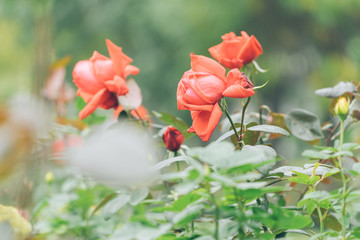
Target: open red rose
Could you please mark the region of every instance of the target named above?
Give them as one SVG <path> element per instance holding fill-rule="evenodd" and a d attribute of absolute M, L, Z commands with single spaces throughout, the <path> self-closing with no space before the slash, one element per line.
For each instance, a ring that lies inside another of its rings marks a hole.
<path fill-rule="evenodd" d="M 163 140 L 167 149 L 174 152 L 178 151 L 180 149 L 181 145 L 184 141 L 184 137 L 182 133 L 177 129 L 173 127 L 167 127 L 167 128 L 163 135 Z"/>
<path fill-rule="evenodd" d="M 230 69 L 237 68 L 242 68 L 246 64 L 252 61 L 256 58 L 263 53 L 262 47 L 258 41 L 253 35 L 250 38 L 245 31 L 241 31 L 241 36 L 237 36 L 232 32 L 222 35 L 223 42 L 217 45 L 210 48 L 209 49 L 210 54 L 224 66 Z"/>
<path fill-rule="evenodd" d="M 106 57 L 95 51 L 94 52 L 92 57 L 88 60 L 78 62 L 75 66 L 73 72 L 73 81 L 78 88 L 77 95 L 81 96 L 87 104 L 81 111 L 79 114 L 80 119 L 83 119 L 93 112 L 98 107 L 106 109 L 112 108 L 118 106 L 118 96 L 126 95 L 129 90 L 126 81 L 126 77 L 129 75 L 135 75 L 139 73 L 139 69 L 135 66 L 129 65 L 133 60 L 122 52 L 122 48 L 117 46 L 109 40 L 107 38 L 106 42 L 110 57 L 111 58 Z"/>
<path fill-rule="evenodd" d="M 178 85 L 177 94 L 178 110 L 187 110 L 191 111 L 191 116 L 193 120 L 193 124 L 188 131 L 190 132 L 194 132 L 204 141 L 208 141 L 212 133 L 216 127 L 222 115 L 222 112 L 218 103 L 218 102 L 223 96 L 235 98 L 246 98 L 251 96 L 255 93 L 252 88 L 253 86 L 248 78 L 237 69 L 232 69 L 225 77 L 226 70 L 218 63 L 214 60 L 203 56 L 191 54 L 191 70 L 185 72 Z"/>

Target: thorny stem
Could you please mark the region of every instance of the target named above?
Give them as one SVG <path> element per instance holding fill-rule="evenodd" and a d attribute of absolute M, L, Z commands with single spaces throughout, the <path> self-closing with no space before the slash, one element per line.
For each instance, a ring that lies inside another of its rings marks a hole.
<path fill-rule="evenodd" d="M 330 140 L 333 135 L 333 134 L 340 125 L 340 122 L 336 124 L 333 129 L 330 130 L 330 132 L 327 137 L 325 141 L 325 145 L 327 146 L 329 144 Z"/>
<path fill-rule="evenodd" d="M 215 220 L 214 218 L 215 224 L 215 229 L 214 236 L 215 240 L 219 240 L 219 222 L 220 214 L 220 210 L 215 197 L 211 192 L 210 194 L 211 196 L 214 204 L 215 206 Z"/>
<path fill-rule="evenodd" d="M 321 212 L 321 210 L 319 206 L 316 206 L 317 211 L 319 219 L 320 227 L 320 234 L 322 234 L 324 230 L 323 216 Z M 323 236 L 322 236 L 318 239 L 323 240 Z"/>
<path fill-rule="evenodd" d="M 227 109 L 226 102 L 224 98 L 223 97 L 220 104 L 219 104 L 223 112 L 224 112 L 228 119 L 234 131 L 236 138 L 237 139 L 239 139 L 239 136 L 236 130 L 236 128 L 229 113 Z M 239 146 L 241 146 L 240 144 L 239 142 Z"/>
<path fill-rule="evenodd" d="M 176 162 L 177 167 L 177 171 L 180 172 L 181 170 L 179 161 Z M 176 150 L 174 153 L 174 157 L 177 157 L 178 156 L 178 152 Z"/>
<path fill-rule="evenodd" d="M 238 236 L 239 240 L 241 240 L 243 238 L 244 234 L 244 232 L 241 226 L 242 226 L 242 223 L 240 217 L 243 213 L 242 208 L 241 210 L 242 206 L 241 201 L 237 192 L 237 189 L 235 188 L 233 188 L 234 193 L 236 200 L 238 204 L 238 216 L 239 214 L 238 219 Z"/>
<path fill-rule="evenodd" d="M 240 147 L 242 147 L 243 130 L 244 119 L 245 117 L 245 112 L 248 105 L 250 103 L 251 97 L 248 97 L 246 102 L 244 106 L 243 107 L 241 120 L 240 133 L 240 137 L 239 135 L 238 140 Z"/>
<path fill-rule="evenodd" d="M 345 219 L 346 213 L 346 188 L 347 188 L 346 184 L 346 180 L 342 164 L 342 156 L 340 155 L 338 159 L 338 160 L 340 171 L 341 176 L 343 184 L 342 197 L 342 239 L 345 239 L 346 231 L 346 223 Z M 340 153 L 343 149 L 344 133 L 344 120 L 341 119 L 340 126 L 340 142 L 339 149 Z"/>

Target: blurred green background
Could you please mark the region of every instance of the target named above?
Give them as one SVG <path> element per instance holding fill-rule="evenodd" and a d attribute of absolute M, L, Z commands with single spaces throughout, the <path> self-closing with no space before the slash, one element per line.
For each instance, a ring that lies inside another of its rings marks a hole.
<path fill-rule="evenodd" d="M 238 34 L 243 30 L 250 34 L 255 35 L 263 47 L 264 53 L 256 60 L 261 67 L 270 70 L 265 74 L 256 75 L 257 86 L 263 84 L 266 80 L 270 80 L 267 86 L 259 91 L 261 102 L 277 112 L 287 112 L 296 106 L 317 113 L 323 122 L 329 118 L 327 107 L 330 101 L 314 95 L 314 90 L 334 85 L 340 81 L 358 81 L 360 61 L 360 1 L 354 0 L 341 1 L 335 0 L 309 0 L 287 1 L 276 0 L 252 1 L 229 0 L 225 1 L 191 0 L 179 0 L 175 1 L 163 0 L 74 0 L 70 1 L 48 0 L 1 0 L 0 8 L 0 99 L 5 100 L 17 92 L 38 91 L 48 62 L 71 54 L 72 60 L 67 69 L 67 81 L 72 82 L 71 71 L 77 61 L 89 58 L 94 50 L 108 56 L 105 41 L 106 37 L 123 47 L 123 51 L 134 60 L 133 64 L 142 70 L 135 78 L 142 90 L 144 104 L 149 110 L 166 111 L 184 118 L 190 123 L 190 114 L 186 111 L 177 111 L 176 102 L 176 94 L 177 84 L 184 72 L 190 68 L 190 52 L 209 56 L 208 48 L 221 42 L 221 36 L 226 33 L 232 31 Z M 238 105 L 232 104 L 233 111 L 237 110 Z"/>

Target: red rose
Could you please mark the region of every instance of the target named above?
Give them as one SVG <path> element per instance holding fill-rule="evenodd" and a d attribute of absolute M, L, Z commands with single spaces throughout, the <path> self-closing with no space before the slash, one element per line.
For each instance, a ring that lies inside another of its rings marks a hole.
<path fill-rule="evenodd" d="M 258 41 L 253 35 L 250 38 L 245 31 L 240 32 L 242 36 L 237 36 L 232 32 L 222 35 L 223 42 L 217 45 L 210 48 L 209 49 L 210 54 L 224 66 L 230 69 L 237 68 L 242 68 L 246 64 L 252 61 L 256 58 L 263 53 L 262 47 Z"/>
<path fill-rule="evenodd" d="M 252 88 L 253 86 L 248 78 L 237 69 L 232 69 L 225 77 L 226 70 L 218 63 L 214 60 L 203 56 L 191 54 L 191 70 L 185 72 L 181 80 L 178 85 L 177 96 L 178 110 L 191 110 L 191 116 L 193 120 L 193 124 L 188 131 L 197 133 L 203 141 L 208 141 L 212 133 L 216 127 L 222 115 L 222 112 L 218 103 L 218 102 L 222 97 L 245 98 L 252 96 L 255 92 Z"/>
<path fill-rule="evenodd" d="M 173 127 L 167 127 L 167 128 L 163 135 L 163 140 L 167 149 L 174 152 L 178 151 L 180 148 L 180 147 L 184 140 L 184 136 L 183 135 L 180 131 Z"/>
<path fill-rule="evenodd" d="M 95 51 L 94 52 L 92 57 L 88 60 L 78 62 L 75 66 L 73 72 L 73 81 L 78 88 L 77 95 L 81 96 L 87 104 L 81 111 L 79 114 L 80 119 L 85 118 L 99 107 L 107 109 L 119 106 L 117 96 L 126 95 L 129 90 L 126 81 L 126 77 L 131 74 L 135 75 L 139 73 L 139 69 L 135 66 L 129 65 L 133 60 L 127 56 L 122 52 L 122 48 L 117 46 L 109 40 L 107 38 L 106 42 L 110 56 L 110 58 L 106 57 Z"/>

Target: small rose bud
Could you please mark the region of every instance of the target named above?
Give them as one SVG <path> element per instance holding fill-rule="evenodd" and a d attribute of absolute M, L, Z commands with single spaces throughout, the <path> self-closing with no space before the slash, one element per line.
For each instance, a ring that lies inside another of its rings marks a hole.
<path fill-rule="evenodd" d="M 167 127 L 167 128 L 163 135 L 163 140 L 167 149 L 174 152 L 178 151 L 180 148 L 180 147 L 184 140 L 184 137 L 180 131 L 173 127 Z"/>
<path fill-rule="evenodd" d="M 52 172 L 53 171 L 50 171 L 46 173 L 45 178 L 46 182 L 49 184 L 51 184 L 54 180 L 54 176 Z"/>
<path fill-rule="evenodd" d="M 340 97 L 337 102 L 334 108 L 334 112 L 338 115 L 341 120 L 345 120 L 349 112 L 349 102 L 347 98 L 345 97 Z"/>

